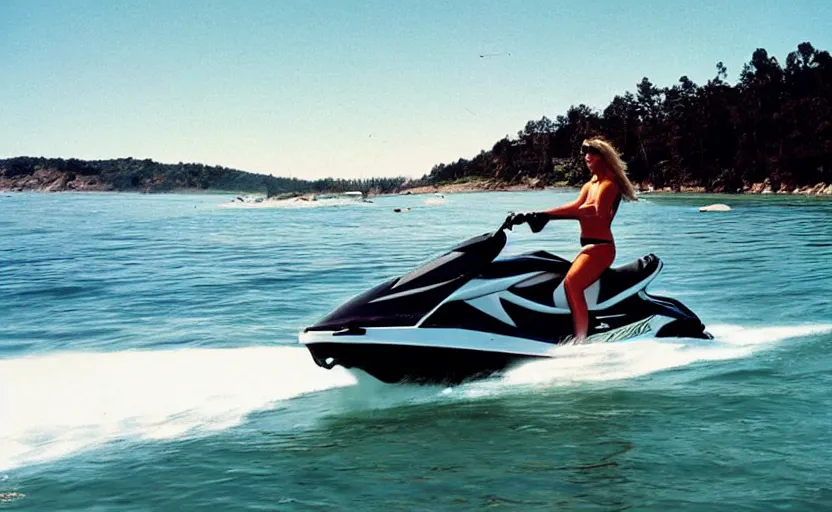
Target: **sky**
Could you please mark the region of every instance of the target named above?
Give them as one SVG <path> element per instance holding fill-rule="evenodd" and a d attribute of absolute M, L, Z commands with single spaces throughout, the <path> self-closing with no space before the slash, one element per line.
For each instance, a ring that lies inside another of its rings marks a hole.
<path fill-rule="evenodd" d="M 267 174 L 308 179 L 425 175 L 437 164 L 475 156 L 505 136 L 514 136 L 530 120 L 563 115 L 570 105 L 586 104 L 601 111 L 618 94 L 633 90 L 645 75 L 657 86 L 672 86 L 684 74 L 700 85 L 716 75 L 716 62 L 725 62 L 732 84 L 756 48 L 765 48 L 781 62 L 803 41 L 832 52 L 832 3 L 827 0 L 626 1 L 514 0 L 316 0 L 236 1 L 192 0 L 0 0 L 0 158 L 19 156 L 92 159 L 132 157 L 168 163 L 195 162 Z"/>

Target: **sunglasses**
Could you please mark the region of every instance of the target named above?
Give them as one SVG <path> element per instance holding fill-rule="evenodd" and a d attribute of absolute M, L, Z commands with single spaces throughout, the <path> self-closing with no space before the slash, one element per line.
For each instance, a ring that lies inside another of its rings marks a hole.
<path fill-rule="evenodd" d="M 593 146 L 586 145 L 582 145 L 581 148 L 581 155 L 585 155 L 589 153 L 597 155 L 601 155 L 601 153 L 599 149 Z"/>

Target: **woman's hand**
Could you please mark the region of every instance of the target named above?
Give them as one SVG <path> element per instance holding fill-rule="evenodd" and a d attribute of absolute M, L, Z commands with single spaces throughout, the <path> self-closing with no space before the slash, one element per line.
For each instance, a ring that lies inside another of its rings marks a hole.
<path fill-rule="evenodd" d="M 511 230 L 513 226 L 528 223 L 532 232 L 537 233 L 544 228 L 551 216 L 544 212 L 520 212 L 509 214 L 504 223 L 505 227 Z"/>
<path fill-rule="evenodd" d="M 533 215 L 533 212 L 511 212 L 507 217 L 504 223 L 504 225 L 507 229 L 511 230 L 514 226 L 522 224 L 527 222 L 529 216 Z"/>

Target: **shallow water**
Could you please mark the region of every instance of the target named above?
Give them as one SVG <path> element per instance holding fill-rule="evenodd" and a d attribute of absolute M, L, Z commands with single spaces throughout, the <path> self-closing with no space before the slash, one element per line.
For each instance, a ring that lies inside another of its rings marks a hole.
<path fill-rule="evenodd" d="M 497 378 L 451 388 L 384 385 L 341 369 L 320 370 L 297 342 L 297 332 L 360 290 L 412 268 L 466 238 L 495 229 L 509 211 L 541 209 L 573 198 L 574 191 L 379 197 L 372 203 L 328 202 L 299 206 L 288 203 L 254 208 L 227 208 L 232 195 L 2 194 L 0 200 L 0 510 L 184 510 L 216 507 L 225 510 L 391 510 L 554 509 L 607 510 L 832 509 L 832 439 L 832 305 L 832 201 L 814 198 L 650 195 L 639 203 L 623 205 L 614 226 L 618 247 L 617 265 L 654 251 L 666 264 L 650 291 L 679 299 L 699 314 L 715 337 L 713 341 L 639 339 L 621 343 L 557 348 L 557 359 L 524 365 Z M 536 236 L 521 228 L 510 234 L 507 254 L 542 248 L 571 259 L 579 249 L 576 223 L 554 222 Z M 732 212 L 699 213 L 697 207 L 714 202 L 730 203 Z"/>

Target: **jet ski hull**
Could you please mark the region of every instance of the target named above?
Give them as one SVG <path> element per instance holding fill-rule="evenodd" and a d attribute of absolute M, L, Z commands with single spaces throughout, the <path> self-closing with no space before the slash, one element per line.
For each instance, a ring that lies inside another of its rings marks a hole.
<path fill-rule="evenodd" d="M 525 362 L 556 357 L 557 343 L 461 329 L 403 327 L 358 329 L 352 332 L 308 331 L 301 333 L 300 342 L 306 346 L 317 365 L 328 369 L 337 365 L 349 369 L 358 369 L 385 383 L 445 384 L 450 385 L 488 377 Z M 673 319 L 662 317 L 652 317 L 621 328 L 591 336 L 586 343 L 607 342 L 630 338 L 648 332 L 660 331 L 673 324 Z"/>
<path fill-rule="evenodd" d="M 468 349 L 454 349 L 426 346 L 325 343 L 315 343 L 307 346 L 315 362 L 326 369 L 336 364 L 348 369 L 358 369 L 385 383 L 443 384 L 453 385 L 472 380 L 486 378 L 520 362 L 543 358 L 543 356 L 533 356 Z"/>
<path fill-rule="evenodd" d="M 371 328 L 345 332 L 307 331 L 300 335 L 300 342 L 306 345 L 316 363 L 325 369 L 336 365 L 358 369 L 386 383 L 398 383 L 402 382 L 455 384 L 468 380 L 487 377 L 521 361 L 549 357 L 549 351 L 554 347 L 551 343 L 484 332 L 456 329 L 404 327 L 400 328 Z"/>

